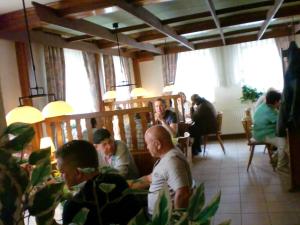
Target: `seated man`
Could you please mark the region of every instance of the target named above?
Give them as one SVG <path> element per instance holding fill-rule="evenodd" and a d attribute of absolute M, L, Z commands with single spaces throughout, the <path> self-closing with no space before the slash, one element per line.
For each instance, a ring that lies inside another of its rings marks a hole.
<path fill-rule="evenodd" d="M 188 206 L 189 198 L 192 192 L 192 178 L 189 165 L 183 153 L 173 145 L 170 134 L 162 125 L 155 125 L 147 130 L 145 136 L 147 147 L 152 157 L 159 158 L 155 165 L 151 174 L 143 177 L 131 183 L 130 187 L 136 189 L 146 188 L 150 185 L 148 197 L 148 213 L 152 216 L 156 201 L 158 200 L 159 191 L 166 185 L 168 185 L 173 203 L 175 209 L 181 208 L 185 208 Z"/>
<path fill-rule="evenodd" d="M 119 202 L 112 202 L 121 197 L 124 190 L 128 188 L 128 186 L 124 178 L 117 174 L 111 174 L 107 173 L 103 174 L 98 172 L 98 160 L 97 153 L 93 145 L 86 141 L 82 140 L 74 140 L 63 145 L 57 152 L 57 159 L 58 167 L 69 189 L 75 186 L 80 186 L 80 190 L 71 199 L 66 201 L 64 205 L 62 218 L 63 220 L 63 224 L 70 224 L 77 213 L 83 208 L 89 209 L 89 211 L 85 225 L 98 225 L 121 224 L 127 224 L 129 220 L 137 214 L 140 209 L 139 203 L 133 195 L 124 196 Z M 116 186 L 108 195 L 98 187 L 102 184 L 113 184 Z"/>
<path fill-rule="evenodd" d="M 278 151 L 278 158 L 277 169 L 286 169 L 288 166 L 287 148 L 286 139 L 282 137 L 276 137 L 276 130 L 278 115 L 278 111 L 280 104 L 281 94 L 275 90 L 267 91 L 266 98 L 266 102 L 261 104 L 256 110 L 253 117 L 253 124 L 254 122 L 253 131 L 253 136 L 255 140 L 265 142 L 273 145 L 277 147 Z"/>
<path fill-rule="evenodd" d="M 190 113 L 190 109 L 192 105 L 191 104 L 186 98 L 186 96 L 183 92 L 179 92 L 178 95 L 181 95 L 182 101 L 182 103 L 180 98 L 177 99 L 178 105 L 181 106 L 182 105 L 183 107 L 183 112 L 181 112 L 182 110 L 182 108 L 180 107 L 179 106 L 180 113 L 179 118 L 180 116 L 180 121 L 183 121 L 183 114 L 185 118 L 186 123 L 191 121 Z"/>
<path fill-rule="evenodd" d="M 166 103 L 164 99 L 160 98 L 159 98 L 154 101 L 155 120 L 156 124 L 160 124 L 167 129 L 167 131 L 173 136 L 171 137 L 176 137 L 177 135 L 178 124 L 177 123 L 177 117 L 176 113 L 170 110 L 166 109 Z"/>
<path fill-rule="evenodd" d="M 212 103 L 211 103 L 207 100 L 205 98 L 201 98 L 198 94 L 195 94 L 191 96 L 192 106 L 190 110 L 193 123 L 190 129 L 191 138 L 192 136 L 194 139 L 192 146 L 192 151 L 194 155 L 197 155 L 199 151 L 200 153 L 201 151 L 201 142 L 202 136 L 208 134 L 215 133 L 217 129 L 217 122 L 216 118 L 217 114 L 215 108 Z M 196 106 L 196 109 L 194 109 L 194 106 Z"/>
<path fill-rule="evenodd" d="M 120 175 L 122 175 L 126 179 L 134 179 L 138 177 L 138 171 L 133 159 L 125 143 L 119 140 L 113 140 L 110 133 L 107 129 L 102 128 L 95 131 L 93 138 L 93 142 L 99 155 L 99 161 L 101 166 L 109 166 L 119 171 Z"/>

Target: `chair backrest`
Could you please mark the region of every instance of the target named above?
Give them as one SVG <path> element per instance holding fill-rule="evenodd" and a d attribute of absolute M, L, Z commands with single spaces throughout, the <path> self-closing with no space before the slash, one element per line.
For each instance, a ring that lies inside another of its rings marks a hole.
<path fill-rule="evenodd" d="M 217 118 L 216 116 L 217 124 L 217 132 L 220 133 L 221 133 L 222 127 L 222 122 L 223 112 L 217 112 Z"/>
<path fill-rule="evenodd" d="M 178 137 L 177 142 L 178 142 L 178 146 L 182 151 L 187 158 L 187 153 L 189 145 L 190 135 L 190 133 L 186 132 L 185 131 L 184 136 Z"/>
<path fill-rule="evenodd" d="M 189 132 L 189 127 L 191 125 L 182 121 L 180 122 L 178 122 L 178 137 L 180 137 L 184 136 L 185 132 Z"/>
<path fill-rule="evenodd" d="M 245 116 L 244 114 L 245 117 L 243 118 L 247 118 L 246 119 L 251 121 L 252 124 L 252 117 L 251 112 L 251 108 L 249 107 L 250 108 L 246 108 L 244 112 Z"/>
<path fill-rule="evenodd" d="M 252 120 L 247 117 L 244 117 L 242 121 L 242 123 L 245 133 L 248 143 L 252 142 L 251 141 L 252 135 Z"/>

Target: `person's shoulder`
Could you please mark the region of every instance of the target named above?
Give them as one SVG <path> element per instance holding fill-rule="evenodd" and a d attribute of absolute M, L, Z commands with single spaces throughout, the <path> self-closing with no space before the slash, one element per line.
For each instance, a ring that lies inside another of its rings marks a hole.
<path fill-rule="evenodd" d="M 97 184 L 106 183 L 118 185 L 124 186 L 125 188 L 127 187 L 127 183 L 125 179 L 120 175 L 116 173 L 102 173 L 96 177 L 95 180 Z"/>

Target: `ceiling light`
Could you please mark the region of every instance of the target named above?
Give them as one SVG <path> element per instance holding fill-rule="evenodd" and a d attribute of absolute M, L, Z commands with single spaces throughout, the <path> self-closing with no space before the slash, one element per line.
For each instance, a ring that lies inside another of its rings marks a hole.
<path fill-rule="evenodd" d="M 143 97 L 147 96 L 148 93 L 147 92 L 144 88 L 138 87 L 140 88 L 135 88 L 132 90 L 130 95 L 132 96 L 130 97 Z"/>

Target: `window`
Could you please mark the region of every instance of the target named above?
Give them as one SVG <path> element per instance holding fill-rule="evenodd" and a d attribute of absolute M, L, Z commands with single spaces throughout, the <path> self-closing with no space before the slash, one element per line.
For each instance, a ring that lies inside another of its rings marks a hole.
<path fill-rule="evenodd" d="M 121 64 L 120 57 L 118 56 L 113 56 L 113 60 L 115 72 L 116 80 L 116 86 L 126 84 L 131 80 L 127 78 L 124 69 L 124 64 L 123 66 L 125 59 L 122 63 L 122 66 L 123 68 L 121 68 Z M 122 101 L 123 100 L 128 100 L 130 97 L 130 90 L 129 86 L 123 86 L 121 87 L 116 87 L 116 89 L 117 95 L 116 100 Z"/>
<path fill-rule="evenodd" d="M 205 98 L 211 101 L 214 101 L 215 95 L 214 91 L 217 84 L 217 74 L 214 65 L 213 59 L 211 53 L 209 49 L 204 50 L 192 51 L 178 54 L 177 69 L 175 81 L 175 85 L 174 89 L 178 92 L 179 91 L 184 91 L 188 99 L 191 95 L 196 93 Z"/>
<path fill-rule="evenodd" d="M 235 65 L 234 74 L 236 82 L 240 83 L 241 85 L 245 84 L 249 86 L 257 88 L 260 91 L 266 91 L 270 86 L 281 91 L 283 87 L 283 76 L 282 65 L 281 61 L 276 44 L 274 39 L 267 39 L 265 40 L 243 43 L 232 47 L 236 48 L 235 61 Z"/>
<path fill-rule="evenodd" d="M 92 97 L 90 91 L 90 87 L 86 70 L 83 59 L 82 52 L 80 51 L 68 49 L 64 49 L 65 62 L 66 76 L 66 101 L 72 106 L 74 110 L 74 114 L 94 112 L 95 110 Z"/>

